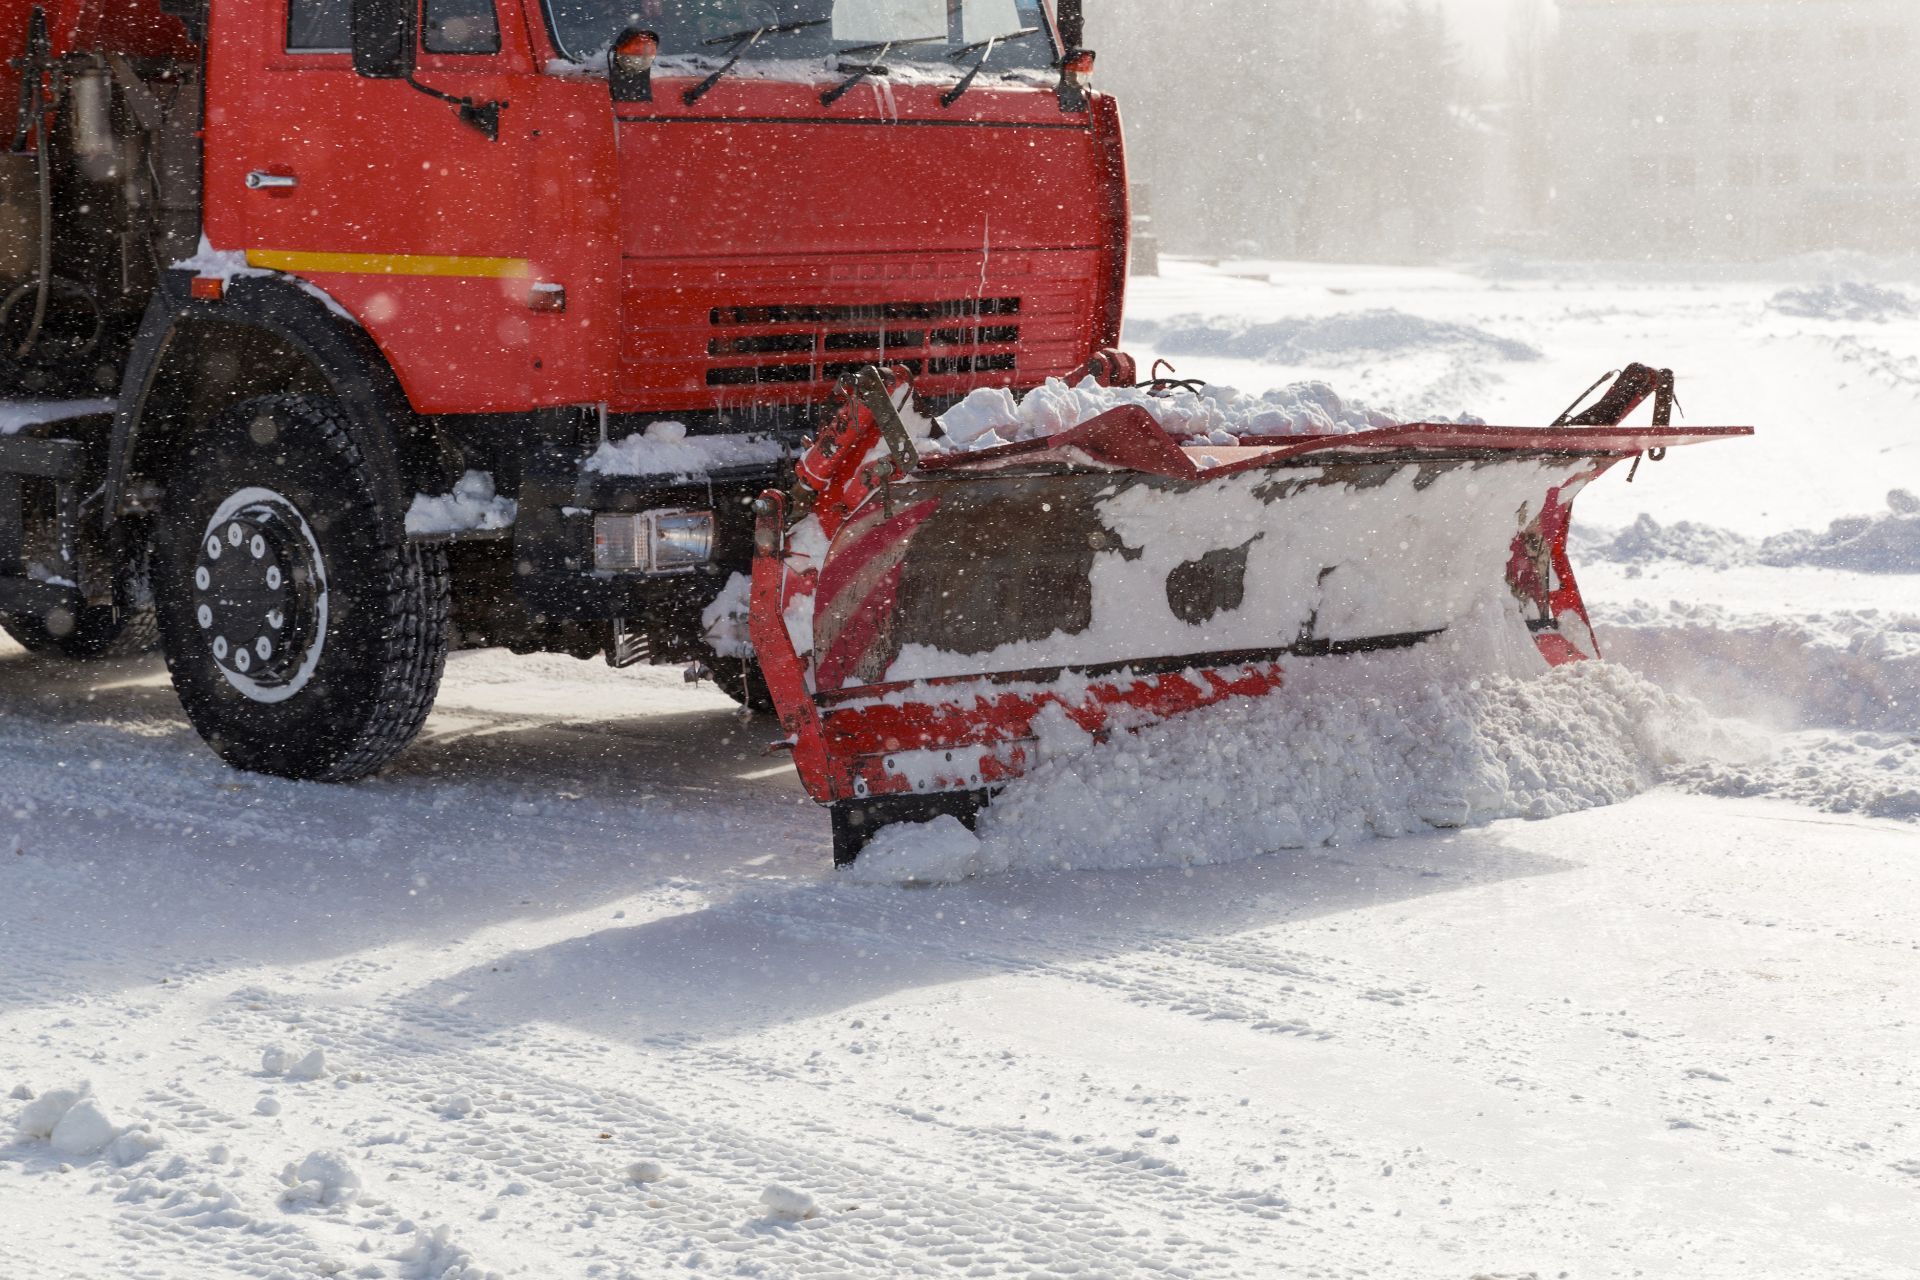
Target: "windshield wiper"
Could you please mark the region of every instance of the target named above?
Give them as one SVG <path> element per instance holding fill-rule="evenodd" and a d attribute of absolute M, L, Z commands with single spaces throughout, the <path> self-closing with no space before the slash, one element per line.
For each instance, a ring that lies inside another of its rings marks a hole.
<path fill-rule="evenodd" d="M 1043 28 L 1033 27 L 975 42 L 955 50 L 949 55 L 951 60 L 958 61 L 973 52 L 980 51 L 980 56 L 954 88 L 942 95 L 941 102 L 943 107 L 950 107 L 968 91 L 999 44 L 1024 39 L 1039 33 Z"/>
<path fill-rule="evenodd" d="M 826 18 L 773 25 L 727 33 L 704 41 L 706 45 L 729 45 L 729 56 L 725 62 L 711 73 L 699 84 L 685 91 L 682 101 L 690 106 L 696 103 L 736 66 L 746 52 L 768 35 L 783 34 L 827 25 L 832 18 Z"/>
<path fill-rule="evenodd" d="M 832 89 L 822 94 L 820 99 L 823 106 L 830 106 L 856 85 L 872 75 L 889 73 L 889 69 L 878 61 L 840 69 L 853 71 L 850 76 Z M 890 49 L 899 46 L 946 42 L 948 35 L 943 33 L 938 35 L 898 39 L 847 47 L 839 51 L 839 56 L 877 51 L 883 59 Z"/>

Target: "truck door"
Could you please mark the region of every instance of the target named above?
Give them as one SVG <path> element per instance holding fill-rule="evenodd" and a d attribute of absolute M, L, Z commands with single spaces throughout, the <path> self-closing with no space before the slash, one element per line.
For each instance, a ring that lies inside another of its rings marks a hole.
<path fill-rule="evenodd" d="M 386 351 L 416 407 L 432 413 L 483 410 L 509 395 L 527 342 L 530 121 L 515 116 L 531 116 L 531 58 L 520 5 L 493 0 L 421 0 L 417 84 L 359 77 L 350 66 L 350 0 L 215 0 L 211 25 L 207 179 L 209 235 L 216 249 L 244 249 L 250 264 L 306 277 L 356 316 Z M 448 98 L 498 106 L 499 136 L 492 138 Z"/>

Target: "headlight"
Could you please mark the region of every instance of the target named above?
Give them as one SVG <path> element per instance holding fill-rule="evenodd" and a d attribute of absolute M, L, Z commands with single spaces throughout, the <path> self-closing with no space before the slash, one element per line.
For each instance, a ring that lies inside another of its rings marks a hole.
<path fill-rule="evenodd" d="M 657 572 L 700 566 L 711 561 L 714 541 L 714 518 L 711 512 L 658 512 L 649 514 L 652 521 L 652 569 Z"/>
<path fill-rule="evenodd" d="M 714 516 L 710 511 L 658 510 L 643 513 L 597 514 L 594 518 L 594 568 L 617 572 L 665 573 L 689 570 L 711 563 L 715 533 Z"/>

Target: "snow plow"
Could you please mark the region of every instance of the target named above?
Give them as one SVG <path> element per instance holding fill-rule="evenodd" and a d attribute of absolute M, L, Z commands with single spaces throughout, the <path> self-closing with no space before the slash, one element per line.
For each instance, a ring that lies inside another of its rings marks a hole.
<path fill-rule="evenodd" d="M 795 486 L 759 498 L 749 624 L 758 660 L 806 789 L 832 812 L 836 861 L 846 864 L 886 825 L 951 814 L 971 824 L 996 791 L 1037 765 L 1045 721 L 1057 715 L 1097 738 L 1228 700 L 1280 694 L 1291 662 L 1413 647 L 1489 614 L 1548 666 L 1599 655 L 1566 549 L 1572 502 L 1583 487 L 1622 461 L 1661 458 L 1670 447 L 1752 434 L 1750 427 L 1672 427 L 1673 374 L 1632 364 L 1591 407 L 1541 428 L 1419 423 L 1331 436 L 1240 437 L 1235 445 L 1183 443 L 1162 429 L 1148 408 L 1128 403 L 1052 436 L 960 452 L 914 435 L 899 411 L 911 392 L 907 370 L 866 367 L 840 385 L 837 412 L 799 461 Z M 1104 385 L 1132 385 L 1132 361 L 1110 353 L 1088 367 Z M 1620 425 L 1651 398 L 1652 426 Z"/>

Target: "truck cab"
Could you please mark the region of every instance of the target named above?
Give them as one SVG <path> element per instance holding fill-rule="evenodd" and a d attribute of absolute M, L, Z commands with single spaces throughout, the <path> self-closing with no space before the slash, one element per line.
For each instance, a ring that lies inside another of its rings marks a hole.
<path fill-rule="evenodd" d="M 852 372 L 875 364 L 904 372 L 925 418 L 982 385 L 1025 389 L 1070 373 L 1118 341 L 1129 225 L 1118 109 L 1090 87 L 1076 19 L 1033 0 L 143 0 L 127 8 L 8 0 L 0 13 L 12 49 L 19 144 L 0 176 L 0 244 L 0 378 L 14 394 L 103 397 L 0 440 L 0 612 L 18 637 L 77 657 L 160 640 L 190 719 L 237 766 L 297 777 L 362 777 L 406 745 L 425 718 L 449 644 L 705 664 L 738 698 L 755 698 L 750 653 L 726 640 L 725 599 L 751 560 L 752 498 L 789 482 L 792 459 Z"/>

